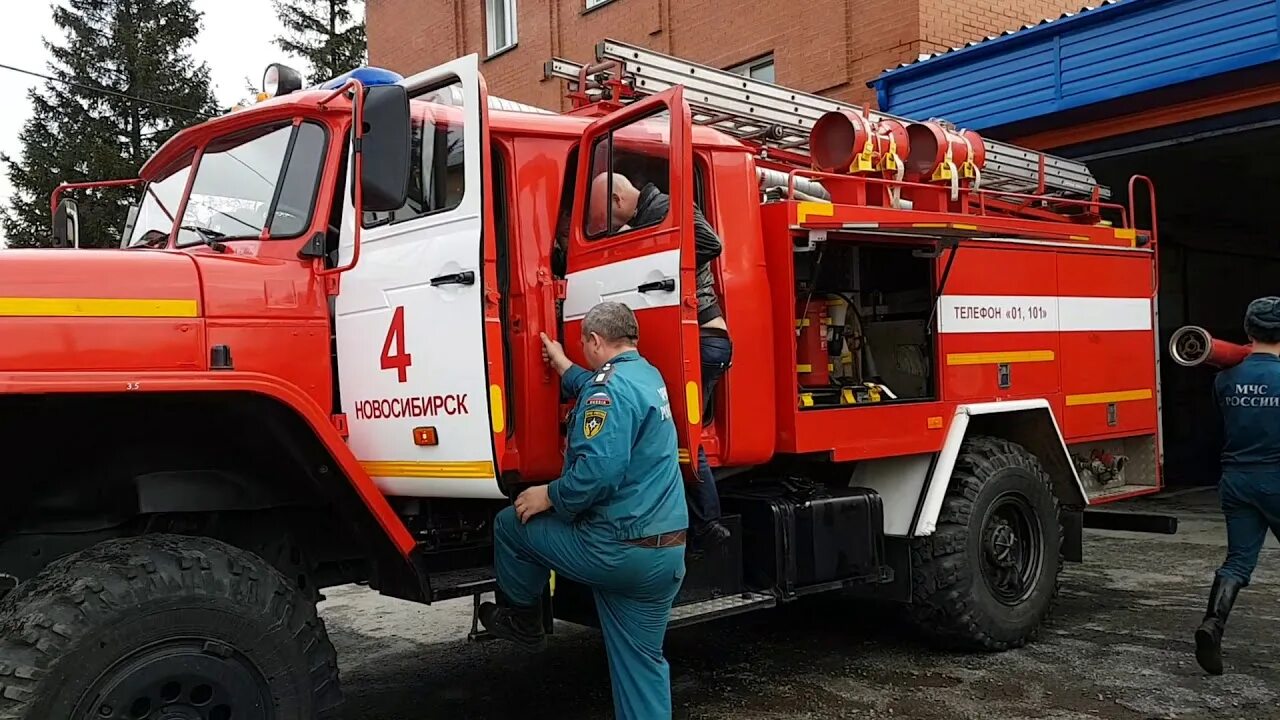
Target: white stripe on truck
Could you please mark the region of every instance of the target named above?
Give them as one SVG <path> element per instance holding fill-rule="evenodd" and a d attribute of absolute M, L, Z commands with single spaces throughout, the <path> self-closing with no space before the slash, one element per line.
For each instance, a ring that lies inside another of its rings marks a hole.
<path fill-rule="evenodd" d="M 1147 331 L 1152 330 L 1151 298 L 1125 298 L 1037 296 L 946 295 L 939 300 L 939 332 L 947 334 L 980 333 L 1070 332 Z"/>

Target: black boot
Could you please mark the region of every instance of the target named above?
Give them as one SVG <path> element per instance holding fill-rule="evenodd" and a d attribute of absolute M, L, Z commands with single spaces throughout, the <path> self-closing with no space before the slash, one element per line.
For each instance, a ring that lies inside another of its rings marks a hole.
<path fill-rule="evenodd" d="M 1195 633 L 1197 661 L 1204 670 L 1213 675 L 1221 675 L 1223 671 L 1221 652 L 1221 641 L 1228 617 L 1239 591 L 1245 585 L 1236 579 L 1217 576 L 1213 585 L 1206 614 L 1202 623 Z"/>
<path fill-rule="evenodd" d="M 686 551 L 689 555 L 697 557 L 725 542 L 731 537 L 731 530 L 717 520 L 712 520 L 693 530 L 690 535 Z"/>
<path fill-rule="evenodd" d="M 486 630 L 496 637 L 515 642 L 528 647 L 541 648 L 545 641 L 545 632 L 540 604 L 529 608 L 507 607 L 486 602 L 481 604 L 478 612 L 480 620 Z"/>

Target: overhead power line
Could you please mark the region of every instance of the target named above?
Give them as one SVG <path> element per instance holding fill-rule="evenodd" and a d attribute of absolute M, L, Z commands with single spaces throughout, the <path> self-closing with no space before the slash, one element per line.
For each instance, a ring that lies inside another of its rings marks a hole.
<path fill-rule="evenodd" d="M 0 64 L 0 69 L 7 70 L 43 79 L 49 81 L 64 84 L 88 92 L 103 94 L 141 103 L 183 112 L 193 116 L 206 119 L 210 116 L 195 110 L 159 101 L 142 98 L 108 89 L 89 86 L 49 75 L 4 64 Z"/>

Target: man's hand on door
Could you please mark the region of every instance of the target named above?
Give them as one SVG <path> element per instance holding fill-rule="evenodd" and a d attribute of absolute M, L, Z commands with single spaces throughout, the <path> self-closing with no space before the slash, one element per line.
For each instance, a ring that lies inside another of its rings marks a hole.
<path fill-rule="evenodd" d="M 539 333 L 543 344 L 543 358 L 556 372 L 562 375 L 572 366 L 572 362 L 568 358 L 563 349 L 562 345 L 558 342 L 551 339 L 544 333 Z"/>

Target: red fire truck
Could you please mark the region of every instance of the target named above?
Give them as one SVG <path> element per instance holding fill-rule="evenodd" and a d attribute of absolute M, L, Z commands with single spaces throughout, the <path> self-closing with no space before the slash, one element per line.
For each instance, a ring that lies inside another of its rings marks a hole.
<path fill-rule="evenodd" d="M 909 604 L 917 624 L 948 644 L 999 651 L 1032 640 L 1053 602 L 1063 561 L 1080 561 L 1087 505 L 1154 492 L 1161 486 L 1155 312 L 1157 239 L 1079 163 L 999 143 L 938 121 L 915 123 L 606 40 L 588 66 L 553 59 L 546 74 L 569 80 L 573 111 L 557 114 L 489 97 L 474 56 L 405 78 L 367 67 L 311 89 L 280 65 L 267 72 L 273 98 L 179 132 L 130 180 L 60 187 L 53 200 L 57 244 L 77 246 L 73 192 L 122 182 L 143 187 L 118 250 L 0 252 L 0 422 L 10 468 L 0 553 L 7 593 L 0 607 L 0 716 L 22 718 L 254 717 L 265 706 L 282 718 L 328 717 L 341 702 L 335 654 L 314 607 L 323 587 L 360 581 L 388 595 L 426 603 L 493 592 L 491 519 L 525 485 L 553 480 L 561 469 L 565 411 L 538 342 L 544 331 L 574 350 L 585 311 L 605 298 L 630 304 L 641 323 L 641 350 L 664 374 L 675 409 L 683 467 L 704 448 L 717 475 L 732 539 L 691 561 L 672 626 L 775 606 L 817 592 L 836 592 Z M 696 204 L 725 241 L 713 272 L 738 355 L 702 420 L 692 222 Z M 592 227 L 587 185 L 607 169 L 671 195 L 670 215 L 645 228 Z M 560 576 L 551 585 L 547 621 L 593 622 L 584 588 Z"/>

